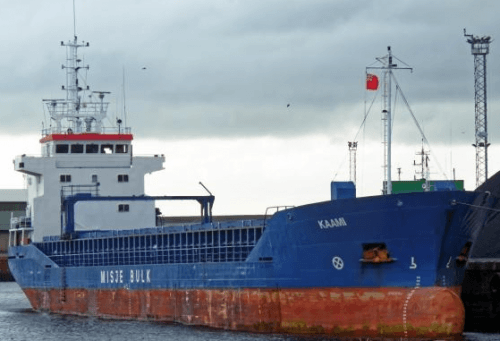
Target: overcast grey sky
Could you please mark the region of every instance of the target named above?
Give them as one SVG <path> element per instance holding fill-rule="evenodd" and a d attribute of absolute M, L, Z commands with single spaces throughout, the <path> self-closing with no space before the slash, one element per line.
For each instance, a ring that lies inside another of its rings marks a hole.
<path fill-rule="evenodd" d="M 365 67 L 386 54 L 387 45 L 391 45 L 395 55 L 414 68 L 413 74 L 403 75 L 400 82 L 412 106 L 431 134 L 431 126 L 453 120 L 461 130 L 473 130 L 473 58 L 463 35 L 463 28 L 476 35 L 499 36 L 498 16 L 500 5 L 498 1 L 372 1 L 293 0 L 135 1 L 87 1 L 76 1 L 76 30 L 79 38 L 90 42 L 90 48 L 81 50 L 89 66 L 88 83 L 92 89 L 113 91 L 111 113 L 121 110 L 122 73 L 125 68 L 128 122 L 138 134 L 166 138 L 258 136 L 267 135 L 280 136 L 316 133 L 330 135 L 339 133 L 339 128 L 358 127 L 361 122 L 364 96 L 363 81 Z M 41 98 L 64 96 L 59 90 L 65 79 L 59 64 L 64 63 L 64 50 L 58 43 L 72 38 L 73 30 L 72 0 L 31 1 L 20 2 L 4 1 L 0 15 L 1 58 L 0 63 L 0 89 L 3 99 L 0 103 L 1 132 L 24 132 L 27 120 L 41 121 Z M 492 125 L 499 122 L 494 115 L 498 92 L 498 62 L 495 40 L 488 58 L 489 92 Z M 402 124 L 409 117 L 401 116 Z"/>
<path fill-rule="evenodd" d="M 493 146 L 500 141 L 498 127 L 500 52 L 499 1 L 423 1 L 246 0 L 155 0 L 76 0 L 76 32 L 79 38 L 90 43 L 90 47 L 82 50 L 85 63 L 90 65 L 87 84 L 94 90 L 111 91 L 110 117 L 122 113 L 122 78 L 124 69 L 128 121 L 137 139 L 155 139 L 158 143 L 177 140 L 232 141 L 239 139 L 262 141 L 269 138 L 280 140 L 316 137 L 326 139 L 326 143 L 346 151 L 345 142 L 352 139 L 363 119 L 365 102 L 374 95 L 364 91 L 365 67 L 386 54 L 389 44 L 395 56 L 414 68 L 413 73 L 402 71 L 396 75 L 431 144 L 469 146 L 474 142 L 474 98 L 473 57 L 463 35 L 463 29 L 474 35 L 488 35 L 494 38 L 488 58 L 488 103 L 489 139 Z M 34 0 L 12 1 L 0 0 L 0 76 L 0 135 L 38 134 L 44 115 L 41 98 L 64 98 L 60 88 L 65 82 L 65 74 L 60 65 L 65 62 L 65 50 L 59 43 L 73 37 L 73 10 L 71 0 Z M 396 111 L 394 141 L 418 147 L 421 137 L 408 131 L 414 128 L 410 117 L 400 104 L 401 113 Z M 380 105 L 371 114 L 375 128 L 366 130 L 364 138 L 380 144 Z M 333 174 L 336 163 L 332 155 L 329 174 Z"/>

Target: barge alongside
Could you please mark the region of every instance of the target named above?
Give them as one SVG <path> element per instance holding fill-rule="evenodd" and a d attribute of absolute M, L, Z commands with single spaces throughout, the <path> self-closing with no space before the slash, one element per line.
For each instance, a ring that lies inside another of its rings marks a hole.
<path fill-rule="evenodd" d="M 80 95 L 79 73 L 86 68 L 77 57 L 78 48 L 89 46 L 75 39 L 64 44 L 69 49 L 67 71 L 67 99 L 45 101 L 55 126 L 43 131 L 40 157 L 22 155 L 15 159 L 15 170 L 26 174 L 28 181 L 28 204 L 26 217 L 13 219 L 10 234 L 9 263 L 12 273 L 35 310 L 109 318 L 169 321 L 227 329 L 265 332 L 404 337 L 408 336 L 441 337 L 461 334 L 464 323 L 464 308 L 459 296 L 469 249 L 484 219 L 484 210 L 474 207 L 489 207 L 497 197 L 491 193 L 450 190 L 356 198 L 353 183 L 333 183 L 332 200 L 298 207 L 284 208 L 265 218 L 217 222 L 212 219 L 213 196 L 146 196 L 144 190 L 144 175 L 162 169 L 164 155 L 146 157 L 132 155 L 132 132 L 119 121 L 114 129 L 102 127 L 106 112 L 105 92 L 94 92 L 95 102 Z M 189 200 L 199 202 L 202 214 L 198 222 L 157 227 L 156 200 Z"/>

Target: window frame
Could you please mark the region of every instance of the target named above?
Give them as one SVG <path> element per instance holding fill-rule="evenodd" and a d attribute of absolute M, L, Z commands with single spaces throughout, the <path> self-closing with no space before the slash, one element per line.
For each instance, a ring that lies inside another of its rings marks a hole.
<path fill-rule="evenodd" d="M 118 174 L 117 176 L 117 180 L 119 183 L 123 183 L 127 182 L 127 183 L 129 182 L 129 178 L 128 174 Z"/>
<path fill-rule="evenodd" d="M 85 153 L 88 154 L 98 154 L 100 149 L 100 148 L 99 144 L 96 144 L 92 143 L 90 144 L 86 144 L 85 147 Z"/>
<path fill-rule="evenodd" d="M 68 154 L 70 149 L 69 146 L 69 144 L 56 144 L 55 147 L 55 153 L 58 154 Z"/>
<path fill-rule="evenodd" d="M 116 144 L 115 147 L 115 153 L 118 154 L 127 154 L 128 152 L 128 144 Z"/>
<path fill-rule="evenodd" d="M 71 181 L 71 174 L 60 174 L 59 177 L 59 182 L 62 183 L 70 183 Z"/>
<path fill-rule="evenodd" d="M 114 152 L 114 145 L 112 144 L 101 144 L 100 147 L 100 153 L 103 154 L 113 154 Z M 109 149 L 109 153 L 105 151 L 108 147 Z"/>
<path fill-rule="evenodd" d="M 121 213 L 130 212 L 130 204 L 118 204 L 118 212 Z"/>
<path fill-rule="evenodd" d="M 85 150 L 84 144 L 78 143 L 73 143 L 75 144 L 71 144 L 70 148 L 71 154 L 83 154 Z"/>

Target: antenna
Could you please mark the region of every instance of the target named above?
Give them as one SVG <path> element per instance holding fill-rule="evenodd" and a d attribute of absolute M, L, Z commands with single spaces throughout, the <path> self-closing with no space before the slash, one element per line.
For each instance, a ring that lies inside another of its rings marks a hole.
<path fill-rule="evenodd" d="M 488 179 L 488 161 L 487 148 L 489 147 L 487 129 L 487 116 L 486 65 L 486 56 L 489 52 L 489 45 L 491 42 L 491 36 L 477 37 L 467 33 L 464 27 L 464 35 L 467 39 L 467 43 L 471 44 L 471 52 L 474 57 L 474 73 L 475 95 L 475 144 L 473 144 L 476 150 L 476 186 L 478 187 Z"/>
<path fill-rule="evenodd" d="M 420 171 L 416 170 L 415 173 L 421 175 L 421 179 L 426 179 L 424 180 L 428 181 L 430 176 L 429 161 L 430 161 L 429 156 L 429 151 L 425 151 L 424 146 L 424 142 L 422 139 L 422 144 L 421 151 L 414 154 L 421 157 L 420 163 L 416 163 L 416 161 L 414 161 L 414 165 L 415 167 L 419 166 L 421 167 Z"/>
<path fill-rule="evenodd" d="M 352 181 L 356 184 L 356 156 L 357 146 L 357 142 L 348 142 L 350 165 L 349 164 L 350 174 L 350 181 Z"/>
<path fill-rule="evenodd" d="M 124 123 L 126 126 L 126 121 L 127 116 L 126 111 L 126 101 L 125 84 L 125 68 L 123 65 L 122 74 L 122 78 L 123 85 L 122 83 L 123 105 L 123 115 Z"/>
<path fill-rule="evenodd" d="M 76 15 L 75 4 L 75 0 L 73 0 L 73 9 L 74 25 L 74 35 L 76 41 Z"/>

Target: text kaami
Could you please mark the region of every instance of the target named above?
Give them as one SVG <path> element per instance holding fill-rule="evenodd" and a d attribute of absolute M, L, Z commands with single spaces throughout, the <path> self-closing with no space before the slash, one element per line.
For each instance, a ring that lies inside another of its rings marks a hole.
<path fill-rule="evenodd" d="M 318 220 L 318 224 L 321 230 L 322 229 L 326 229 L 344 226 L 347 226 L 347 224 L 344 218 L 342 217 L 338 217 L 340 218 L 335 218 L 323 220 Z"/>

